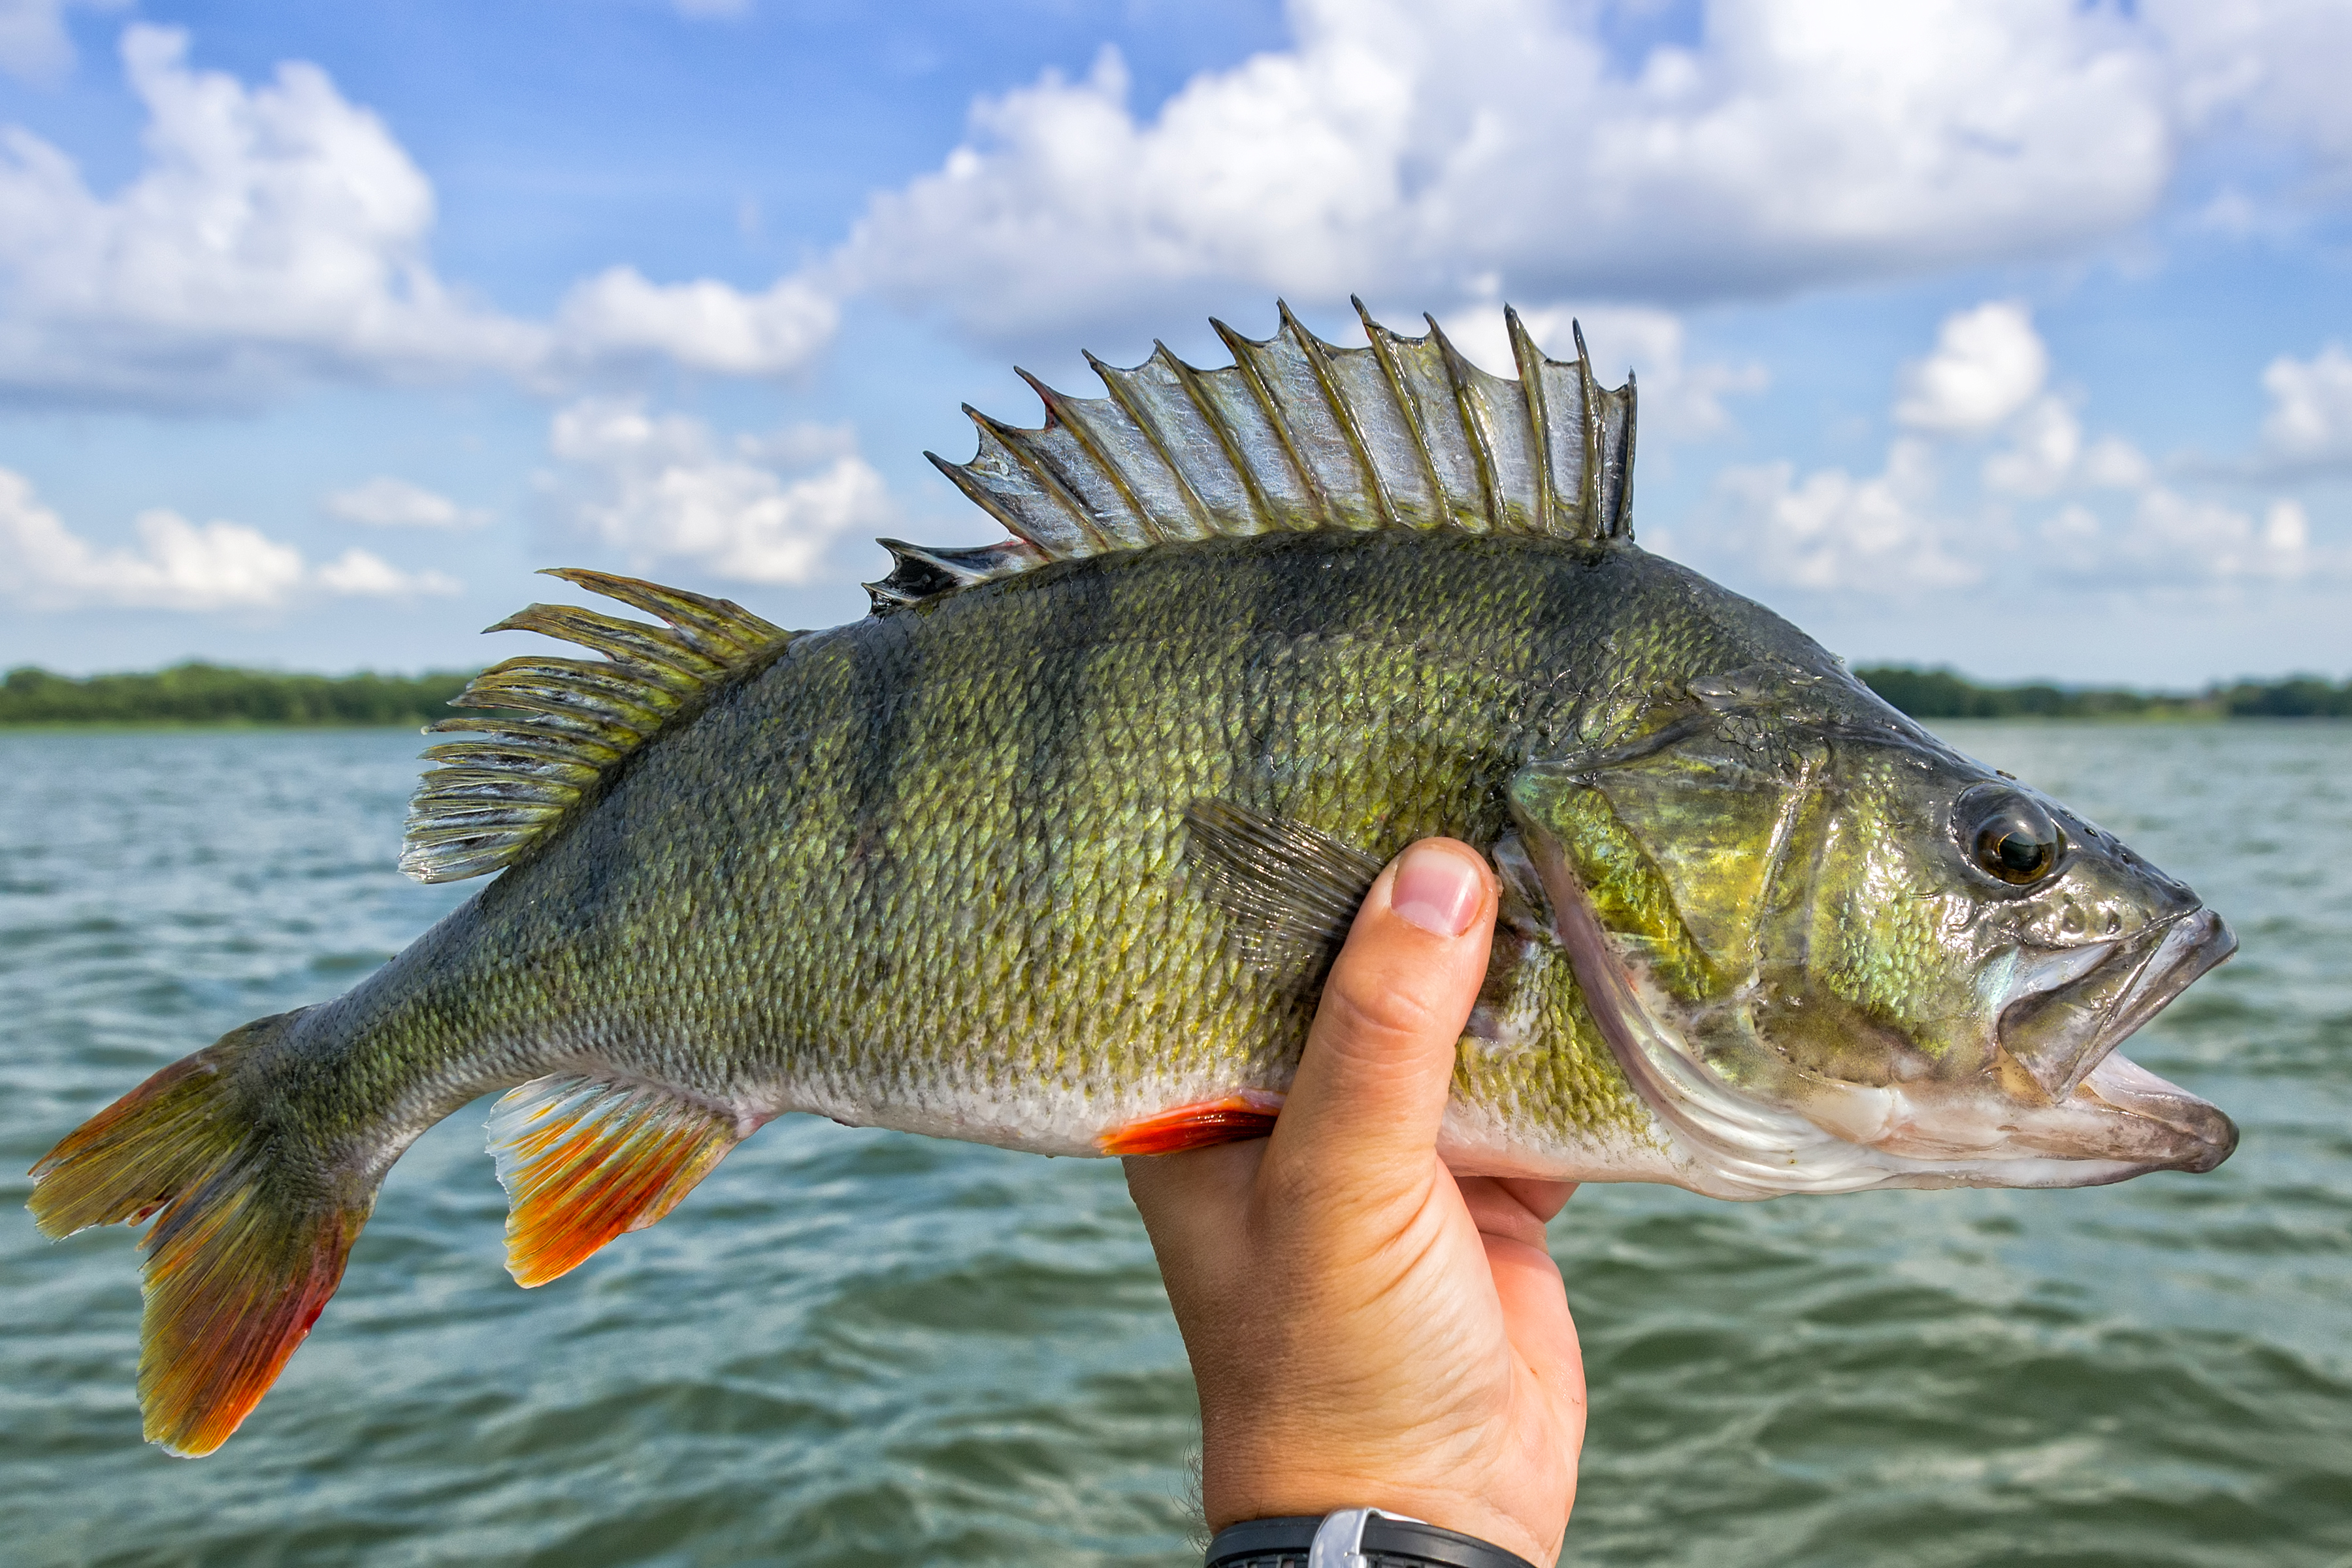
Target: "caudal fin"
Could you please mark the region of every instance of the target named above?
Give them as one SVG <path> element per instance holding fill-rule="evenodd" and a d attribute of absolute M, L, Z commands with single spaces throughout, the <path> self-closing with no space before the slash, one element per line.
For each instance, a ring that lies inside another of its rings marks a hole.
<path fill-rule="evenodd" d="M 300 1140 L 255 1119 L 238 1089 L 237 1063 L 286 1031 L 299 1015 L 289 1012 L 247 1024 L 208 1048 L 159 1071 L 72 1133 L 36 1165 L 30 1208 L 41 1231 L 56 1238 L 97 1224 L 154 1222 L 143 1243 L 143 1309 L 139 1391 L 147 1438 L 185 1458 L 210 1453 L 230 1436 L 269 1387 L 337 1288 L 352 1243 L 373 1206 L 373 1188 L 353 1194 Z"/>

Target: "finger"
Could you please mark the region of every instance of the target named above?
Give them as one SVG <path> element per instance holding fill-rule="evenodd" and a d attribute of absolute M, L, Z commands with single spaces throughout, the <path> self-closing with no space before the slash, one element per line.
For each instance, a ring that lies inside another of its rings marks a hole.
<path fill-rule="evenodd" d="M 1481 855 L 1457 841 L 1433 838 L 1410 847 L 1375 882 L 1329 974 L 1293 1087 L 1277 1122 L 1267 1158 L 1285 1163 L 1314 1161 L 1319 1179 L 1345 1191 L 1349 1181 L 1398 1169 L 1400 1162 L 1424 1163 L 1434 1144 L 1451 1079 L 1457 1043 L 1485 973 L 1496 902 L 1493 876 Z"/>
<path fill-rule="evenodd" d="M 1547 1222 L 1556 1215 L 1577 1189 L 1576 1183 L 1508 1177 L 1496 1179 L 1496 1184 L 1539 1220 Z"/>
<path fill-rule="evenodd" d="M 1546 1246 L 1545 1226 L 1547 1216 L 1529 1206 L 1514 1188 L 1517 1184 L 1503 1178 L 1456 1178 L 1456 1184 L 1473 1222 L 1481 1233 L 1504 1237 L 1538 1247 Z"/>
<path fill-rule="evenodd" d="M 1507 1334 L 1515 1352 L 1535 1375 L 1558 1419 L 1570 1420 L 1580 1431 L 1584 1385 L 1580 1351 L 1561 1275 L 1555 1261 L 1540 1247 L 1491 1235 L 1485 1238 L 1487 1260 Z"/>

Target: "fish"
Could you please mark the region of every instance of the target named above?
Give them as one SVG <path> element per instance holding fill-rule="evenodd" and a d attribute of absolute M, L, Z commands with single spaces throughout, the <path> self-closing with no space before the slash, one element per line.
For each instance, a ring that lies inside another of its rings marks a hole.
<path fill-rule="evenodd" d="M 251 1022 L 151 1077 L 65 1137 L 36 1167 L 30 1208 L 44 1233 L 146 1222 L 139 1391 L 147 1437 L 184 1457 L 215 1450 L 248 1415 L 327 1305 L 387 1169 L 426 1128 L 485 1094 L 515 1280 L 541 1286 L 670 1211 L 740 1142 L 787 1112 L 1061 1156 L 1148 1156 L 1265 1134 L 1280 1111 L 1328 968 L 1373 876 L 1409 843 L 1448 834 L 1487 856 L 1502 891 L 1493 957 L 1459 1046 L 1440 1150 L 1457 1173 L 1669 1184 L 1727 1199 L 1955 1185 L 2068 1187 L 2219 1165 L 2238 1137 L 2223 1111 L 2121 1057 L 2116 1047 L 2236 944 L 2193 892 L 2077 813 L 1951 747 L 1889 706 L 1787 620 L 1633 541 L 1636 386 L 1601 387 L 1585 348 L 1554 361 L 1507 310 L 1515 378 L 1473 365 L 1437 327 L 1407 337 L 1358 306 L 1364 346 L 1325 342 L 1283 307 L 1264 341 L 1217 323 L 1233 364 L 1094 364 L 1107 395 L 1069 397 L 1034 379 L 1045 423 L 1022 429 L 974 412 L 976 457 L 936 465 L 1010 536 L 982 548 L 898 542 L 865 619 L 824 630 L 782 630 L 727 599 L 581 568 L 551 574 L 635 614 L 539 603 L 490 628 L 543 634 L 592 657 L 530 653 L 488 668 L 430 733 L 400 866 L 428 883 L 493 876 L 475 896 L 343 995 Z"/>

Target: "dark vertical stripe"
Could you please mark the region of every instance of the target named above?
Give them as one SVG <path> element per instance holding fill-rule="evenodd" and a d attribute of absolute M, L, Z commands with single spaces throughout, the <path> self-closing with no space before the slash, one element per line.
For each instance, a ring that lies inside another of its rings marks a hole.
<path fill-rule="evenodd" d="M 925 694 L 921 620 L 913 614 L 895 614 L 859 623 L 850 647 L 852 732 L 843 804 L 849 838 L 849 868 L 856 885 L 848 904 L 859 940 L 852 949 L 870 961 L 862 973 L 845 978 L 857 994 L 867 995 L 892 983 L 888 965 L 899 948 L 885 937 L 886 918 L 909 869 L 887 847 L 888 832 L 897 824 L 901 781 L 914 761 L 909 741 Z"/>
<path fill-rule="evenodd" d="M 1301 533 L 1264 536 L 1254 550 L 1218 563 L 1230 584 L 1242 650 L 1235 708 L 1234 763 L 1237 790 L 1248 796 L 1240 803 L 1265 816 L 1290 816 L 1296 782 L 1285 773 L 1297 728 L 1296 706 L 1302 699 L 1296 665 L 1301 624 L 1313 624 L 1312 612 L 1301 604 L 1307 586 L 1300 579 L 1319 571 L 1323 552 L 1339 534 Z"/>
<path fill-rule="evenodd" d="M 846 790 L 852 830 L 862 839 L 888 824 L 896 797 L 896 780 L 905 756 L 907 733 L 915 708 L 921 658 L 913 635 L 913 616 L 893 615 L 861 623 L 851 643 L 852 708 L 861 727 L 851 749 L 852 763 Z"/>
<path fill-rule="evenodd" d="M 1029 736 L 1023 778 L 1042 786 L 1041 794 L 1057 789 L 1069 778 L 1072 756 L 1087 741 L 1092 666 L 1117 621 L 1113 579 L 1119 574 L 1097 568 L 1071 571 L 1045 595 L 1045 623 L 1035 647 L 1036 664 L 1023 692 Z M 1024 832 L 1045 833 L 1047 825 L 1024 817 Z M 1033 795 L 1022 802 L 1024 811 L 1044 804 Z"/>
<path fill-rule="evenodd" d="M 1529 563 L 1538 569 L 1528 647 L 1528 700 L 1517 744 L 1524 757 L 1562 753 L 1575 745 L 1573 729 L 1585 705 L 1607 676 L 1601 666 L 1604 640 L 1612 629 L 1601 613 L 1607 571 L 1587 549 L 1565 549 L 1537 552 Z"/>
<path fill-rule="evenodd" d="M 1116 580 L 1133 574 L 1116 565 L 1092 563 L 1067 570 L 1034 597 L 1027 608 L 1035 618 L 1033 665 L 1023 690 L 1024 760 L 1014 783 L 1015 854 L 1028 879 L 1017 896 L 1035 910 L 1049 907 L 1064 854 L 1057 829 L 1073 824 L 1070 790 L 1076 766 L 1092 738 L 1094 667 L 1118 632 Z M 1027 921 L 1024 940 L 1034 984 L 1043 989 L 1068 959 L 1074 934 L 1067 918 Z"/>

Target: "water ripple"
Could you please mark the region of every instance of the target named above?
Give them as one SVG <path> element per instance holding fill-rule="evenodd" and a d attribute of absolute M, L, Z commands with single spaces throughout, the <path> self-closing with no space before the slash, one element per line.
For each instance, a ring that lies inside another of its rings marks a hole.
<path fill-rule="evenodd" d="M 320 1329 L 237 1441 L 213 1460 L 184 1465 L 140 1444 L 132 1383 L 139 1300 L 131 1237 L 120 1231 L 43 1244 L 22 1215 L 27 1163 L 126 1084 L 249 1017 L 322 997 L 379 963 L 468 891 L 412 886 L 390 869 L 417 742 L 398 732 L 0 734 L 0 1057 L 9 1075 L 0 1121 L 0 1525 L 10 1562 L 65 1564 L 592 1564 L 1170 1563 L 1195 1561 L 1186 1510 L 1195 1414 L 1181 1345 L 1116 1168 L 785 1120 L 735 1153 L 676 1215 L 541 1291 L 516 1290 L 500 1268 L 503 1201 L 481 1153 L 480 1107 L 430 1132 L 396 1168 Z M 2352 1548 L 2352 726 L 1952 727 L 1959 745 L 2067 798 L 2194 883 L 2241 931 L 2243 953 L 2153 1025 L 2133 1051 L 2239 1114 L 2246 1143 L 2221 1172 L 2073 1193 L 1907 1193 L 1736 1206 L 1651 1188 L 1588 1189 L 1553 1226 L 1593 1379 L 1591 1443 L 1566 1561 L 1581 1564 L 2343 1568 Z"/>

